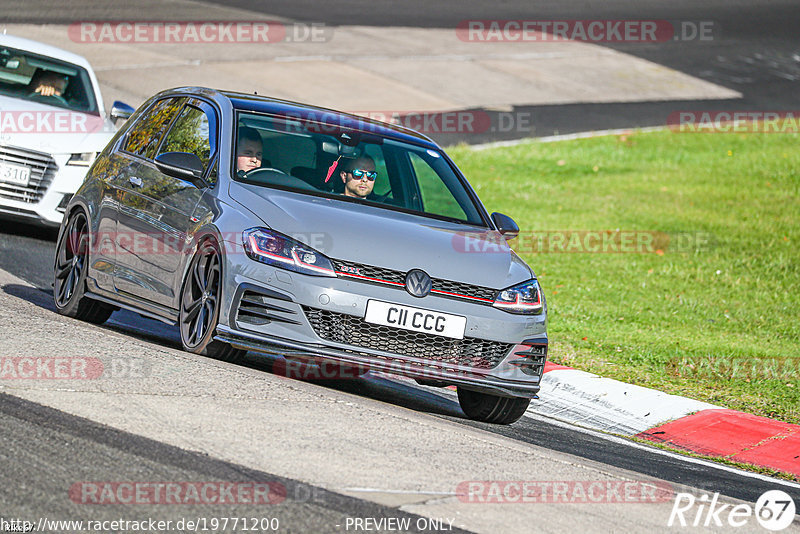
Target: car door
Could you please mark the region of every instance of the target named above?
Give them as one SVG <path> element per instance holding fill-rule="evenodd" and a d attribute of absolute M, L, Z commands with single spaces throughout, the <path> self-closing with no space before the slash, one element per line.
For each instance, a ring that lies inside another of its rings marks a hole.
<path fill-rule="evenodd" d="M 174 307 L 180 290 L 180 265 L 189 245 L 188 230 L 193 225 L 192 214 L 202 195 L 202 190 L 190 182 L 163 174 L 153 161 L 157 155 L 166 152 L 189 152 L 198 155 L 203 163 L 205 172 L 216 153 L 218 129 L 216 113 L 211 105 L 199 99 L 188 99 L 172 121 L 158 148 L 151 157 L 139 159 L 131 167 L 131 175 L 137 177 L 137 182 L 127 195 L 119 210 L 118 235 L 130 233 L 133 251 L 125 268 L 114 281 L 118 290 L 170 308 Z"/>
<path fill-rule="evenodd" d="M 117 149 L 100 156 L 94 165 L 91 172 L 95 180 L 96 193 L 100 200 L 96 215 L 96 227 L 92 252 L 92 260 L 89 270 L 90 279 L 94 281 L 100 289 L 108 291 L 115 291 L 113 278 L 116 261 L 116 230 L 118 206 L 122 192 L 117 188 L 118 183 L 126 182 L 131 159 L 126 155 Z"/>
<path fill-rule="evenodd" d="M 151 288 L 159 283 L 153 276 L 142 256 L 149 256 L 152 249 L 147 233 L 149 226 L 143 220 L 149 216 L 147 212 L 148 204 L 146 197 L 141 194 L 145 184 L 140 174 L 140 163 L 153 160 L 159 146 L 169 127 L 185 103 L 186 97 L 173 97 L 156 101 L 141 117 L 127 134 L 118 156 L 124 158 L 128 164 L 112 180 L 110 185 L 115 191 L 117 208 L 115 218 L 114 246 L 115 250 L 114 286 L 117 291 L 138 295 L 149 292 L 144 288 Z"/>
<path fill-rule="evenodd" d="M 117 269 L 117 256 L 125 261 L 130 246 L 124 236 L 121 240 L 117 232 L 117 223 L 119 207 L 130 187 L 131 165 L 137 157 L 141 157 L 149 151 L 154 152 L 157 147 L 157 129 L 153 125 L 159 114 L 163 114 L 165 101 L 157 105 L 153 103 L 139 112 L 126 124 L 124 136 L 114 142 L 114 146 L 100 155 L 90 171 L 96 180 L 97 194 L 101 198 L 96 215 L 96 241 L 93 245 L 92 263 L 90 267 L 90 276 L 100 289 L 111 291 L 116 290 L 114 280 Z M 127 247 L 119 256 L 120 242 Z"/>

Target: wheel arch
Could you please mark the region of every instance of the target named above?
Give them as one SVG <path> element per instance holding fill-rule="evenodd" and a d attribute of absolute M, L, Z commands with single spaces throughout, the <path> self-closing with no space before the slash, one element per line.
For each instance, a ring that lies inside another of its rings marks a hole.
<path fill-rule="evenodd" d="M 184 256 L 180 269 L 180 277 L 173 308 L 179 309 L 186 277 L 193 259 L 199 250 L 201 245 L 210 239 L 214 240 L 221 255 L 222 259 L 220 267 L 224 274 L 226 259 L 224 242 L 218 228 L 213 225 L 209 224 L 201 227 L 192 233 L 190 244 L 186 247 Z"/>

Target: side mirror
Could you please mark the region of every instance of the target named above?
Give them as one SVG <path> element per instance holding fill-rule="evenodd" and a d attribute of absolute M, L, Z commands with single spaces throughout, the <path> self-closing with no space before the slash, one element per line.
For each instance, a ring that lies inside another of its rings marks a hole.
<path fill-rule="evenodd" d="M 491 218 L 500 233 L 504 236 L 506 240 L 511 240 L 517 237 L 519 233 L 519 227 L 511 217 L 497 212 L 491 213 Z"/>
<path fill-rule="evenodd" d="M 202 180 L 203 170 L 203 165 L 201 160 L 196 154 L 183 152 L 168 152 L 158 155 L 155 159 L 155 163 L 159 171 L 169 176 L 188 181 L 200 188 L 208 185 Z"/>
<path fill-rule="evenodd" d="M 111 109 L 110 116 L 111 120 L 116 124 L 118 120 L 122 119 L 126 120 L 135 112 L 134 108 L 120 101 L 114 101 Z"/>

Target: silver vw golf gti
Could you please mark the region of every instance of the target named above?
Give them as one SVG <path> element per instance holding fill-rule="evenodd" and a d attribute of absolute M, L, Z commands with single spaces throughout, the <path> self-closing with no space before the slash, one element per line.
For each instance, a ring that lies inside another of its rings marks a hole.
<path fill-rule="evenodd" d="M 360 373 L 380 371 L 412 378 L 425 386 L 456 386 L 462 411 L 472 419 L 504 424 L 518 420 L 537 393 L 547 354 L 546 303 L 534 273 L 505 243 L 519 232 L 509 216 L 487 212 L 463 175 L 437 144 L 414 131 L 321 108 L 258 96 L 191 87 L 163 91 L 143 104 L 99 155 L 67 208 L 58 239 L 54 269 L 54 300 L 59 313 L 100 324 L 120 307 L 178 326 L 185 350 L 235 362 L 248 351 L 271 354 L 308 365 L 331 364 Z"/>

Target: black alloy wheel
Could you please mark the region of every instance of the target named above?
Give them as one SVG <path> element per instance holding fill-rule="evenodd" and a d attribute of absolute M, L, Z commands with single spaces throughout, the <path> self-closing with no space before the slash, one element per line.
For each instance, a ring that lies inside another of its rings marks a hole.
<path fill-rule="evenodd" d="M 245 351 L 234 348 L 223 342 L 213 340 L 219 317 L 222 281 L 222 258 L 216 242 L 209 239 L 201 244 L 191 262 L 182 288 L 179 322 L 182 345 L 187 351 L 212 357 L 229 362 L 237 362 L 243 358 Z"/>
<path fill-rule="evenodd" d="M 71 317 L 96 324 L 101 324 L 107 320 L 115 308 L 105 303 L 89 298 L 85 294 L 86 278 L 89 260 L 90 236 L 87 218 L 83 211 L 78 210 L 71 215 L 59 239 L 56 250 L 54 269 L 54 302 L 58 313 Z"/>

